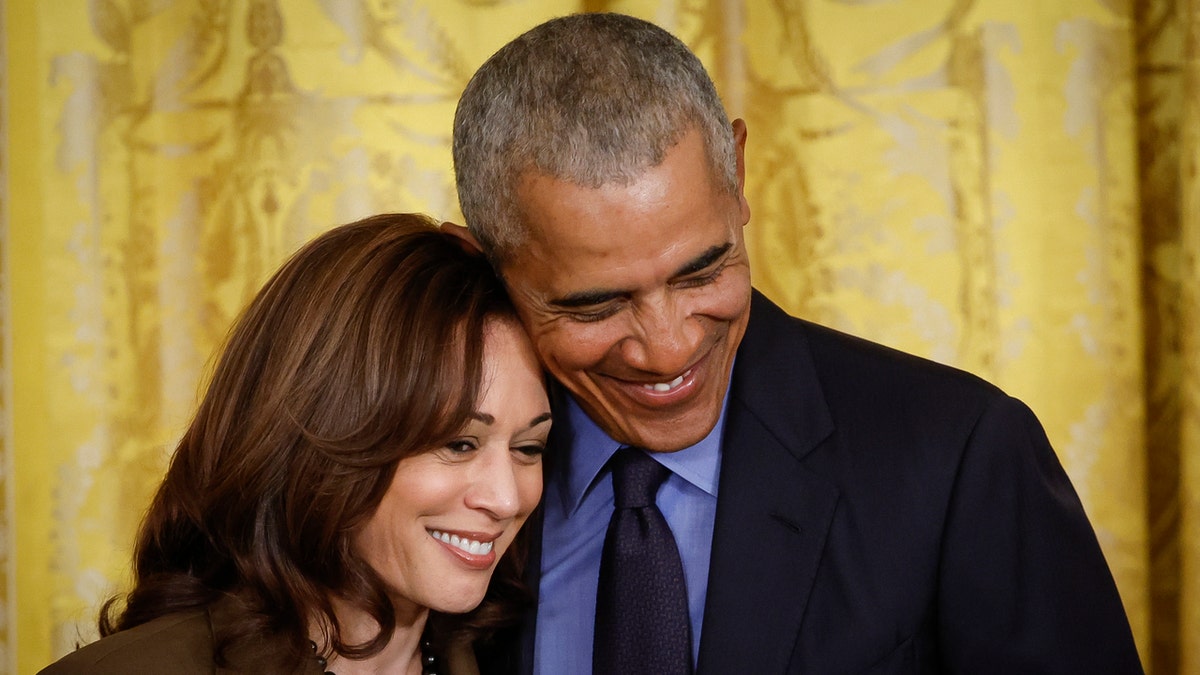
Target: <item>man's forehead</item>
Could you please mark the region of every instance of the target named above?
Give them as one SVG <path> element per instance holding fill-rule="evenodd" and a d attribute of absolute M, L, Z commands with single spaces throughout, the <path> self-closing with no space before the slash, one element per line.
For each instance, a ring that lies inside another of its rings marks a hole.
<path fill-rule="evenodd" d="M 728 209 L 712 208 L 711 195 L 681 194 L 640 184 L 632 188 L 604 187 L 598 189 L 572 188 L 546 190 L 527 201 L 520 218 L 522 249 L 528 246 L 575 255 L 611 256 L 622 250 L 644 253 L 648 244 L 663 249 L 684 250 L 684 255 L 695 255 L 708 246 L 724 243 L 730 239 Z"/>
<path fill-rule="evenodd" d="M 737 249 L 739 243 L 730 236 L 713 236 L 698 232 L 680 233 L 668 244 L 655 237 L 657 245 L 613 233 L 602 234 L 590 240 L 573 238 L 569 243 L 546 232 L 536 240 L 530 240 L 505 263 L 502 274 L 507 282 L 516 282 L 522 290 L 538 292 L 546 301 L 563 306 L 592 304 L 581 299 L 590 296 L 635 291 L 645 286 L 664 283 L 709 269 Z"/>
<path fill-rule="evenodd" d="M 554 286 L 560 291 L 577 291 L 582 286 L 642 285 L 660 282 L 705 266 L 718 248 L 733 249 L 740 241 L 739 201 L 717 185 L 706 162 L 701 138 L 694 133 L 680 141 L 663 162 L 640 173 L 636 180 L 612 182 L 592 188 L 535 171 L 527 171 L 518 179 L 515 191 L 523 240 L 504 267 L 529 281 L 538 278 L 541 286 Z"/>

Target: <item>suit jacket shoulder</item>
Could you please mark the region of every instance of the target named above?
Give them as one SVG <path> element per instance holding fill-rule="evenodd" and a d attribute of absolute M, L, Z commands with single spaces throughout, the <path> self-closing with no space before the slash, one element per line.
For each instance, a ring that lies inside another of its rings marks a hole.
<path fill-rule="evenodd" d="M 971 374 L 793 318 L 755 292 L 748 326 L 734 368 L 725 425 L 719 493 L 699 667 L 700 672 L 985 672 L 1140 673 L 1136 651 L 1113 580 L 1078 498 L 1035 416 L 1025 405 Z"/>
<path fill-rule="evenodd" d="M 790 316 L 755 292 L 750 325 L 739 353 L 733 388 L 751 407 L 780 410 L 825 409 L 829 416 L 821 427 L 836 420 L 839 426 L 869 414 L 875 426 L 897 422 L 911 425 L 913 417 L 933 416 L 937 422 L 975 413 L 1005 395 L 1000 389 L 973 374 Z M 786 372 L 790 378 L 775 387 L 789 396 L 766 399 L 755 395 L 774 372 L 776 378 Z"/>
<path fill-rule="evenodd" d="M 231 675 L 250 672 L 256 675 L 320 675 L 323 671 L 314 659 L 305 659 L 293 670 L 280 659 L 276 641 L 267 638 L 253 641 L 238 648 L 229 656 L 235 665 L 230 667 L 217 666 L 214 659 L 214 627 L 226 626 L 228 608 L 219 603 L 204 609 L 167 615 L 130 629 L 118 632 L 80 648 L 44 669 L 39 675 L 127 675 L 131 673 L 150 675 Z"/>
<path fill-rule="evenodd" d="M 100 675 L 138 673 L 172 675 L 210 675 L 214 673 L 212 633 L 207 611 L 198 611 L 167 615 L 130 629 L 113 634 L 80 648 L 41 671 L 41 675 L 72 675 L 81 674 Z"/>

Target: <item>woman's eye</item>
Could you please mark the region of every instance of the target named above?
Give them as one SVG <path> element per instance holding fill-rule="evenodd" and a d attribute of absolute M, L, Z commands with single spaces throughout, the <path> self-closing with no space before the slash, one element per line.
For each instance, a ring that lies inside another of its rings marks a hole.
<path fill-rule="evenodd" d="M 545 451 L 545 446 L 541 444 L 533 444 L 529 445 L 514 446 L 513 450 L 527 456 L 541 456 Z"/>
<path fill-rule="evenodd" d="M 476 449 L 476 445 L 472 441 L 464 439 L 459 439 L 447 443 L 445 447 L 453 453 L 458 454 L 468 453 Z"/>

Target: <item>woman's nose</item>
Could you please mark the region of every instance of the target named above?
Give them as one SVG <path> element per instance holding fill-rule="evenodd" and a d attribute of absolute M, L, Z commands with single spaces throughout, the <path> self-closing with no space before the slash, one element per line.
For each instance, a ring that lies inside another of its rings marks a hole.
<path fill-rule="evenodd" d="M 503 520 L 515 517 L 520 510 L 520 500 L 514 465 L 507 448 L 487 448 L 479 458 L 480 464 L 466 496 L 466 503 L 469 508 L 486 511 L 496 520 Z"/>

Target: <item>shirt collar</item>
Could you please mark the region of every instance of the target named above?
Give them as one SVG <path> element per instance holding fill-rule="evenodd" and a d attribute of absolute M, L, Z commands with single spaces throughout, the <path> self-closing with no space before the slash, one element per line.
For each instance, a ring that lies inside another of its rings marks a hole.
<path fill-rule="evenodd" d="M 569 517 L 576 511 L 584 498 L 595 487 L 597 477 L 610 458 L 622 445 L 605 433 L 583 410 L 568 392 L 561 397 L 564 415 L 555 418 L 555 426 L 565 422 L 556 437 L 562 440 L 566 456 L 558 465 L 551 480 L 557 480 L 564 513 Z M 661 464 L 683 479 L 715 498 L 717 493 L 721 454 L 721 443 L 729 398 L 727 389 L 718 421 L 707 436 L 694 445 L 675 452 L 649 453 Z"/>

